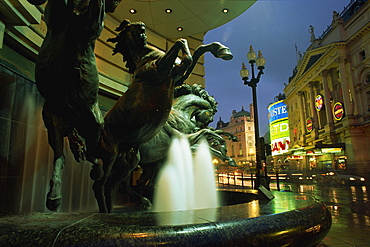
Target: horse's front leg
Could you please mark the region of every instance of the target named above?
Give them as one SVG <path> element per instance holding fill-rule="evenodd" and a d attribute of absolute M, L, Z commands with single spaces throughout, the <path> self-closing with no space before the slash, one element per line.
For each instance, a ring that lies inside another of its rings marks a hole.
<path fill-rule="evenodd" d="M 216 148 L 210 147 L 209 149 L 212 155 L 213 155 L 219 158 L 224 162 L 227 162 L 228 165 L 234 167 L 238 167 L 234 159 L 233 159 L 227 155 L 226 154 L 226 148 L 222 146 L 220 146 L 220 150 L 214 149 Z M 192 152 L 194 148 L 194 151 L 198 148 L 197 145 L 193 147 L 192 148 Z"/>
<path fill-rule="evenodd" d="M 234 135 L 228 132 L 227 132 L 220 130 L 214 130 L 215 133 L 222 136 L 223 135 L 227 137 L 229 139 L 227 140 L 232 140 L 234 142 L 239 142 L 239 139 Z"/>
<path fill-rule="evenodd" d="M 47 195 L 46 206 L 49 210 L 54 211 L 58 210 L 61 204 L 61 197 L 62 199 L 61 192 L 61 187 L 62 181 L 61 176 L 61 172 L 64 167 L 65 162 L 65 158 L 62 154 L 62 156 L 55 156 L 54 161 L 54 166 L 52 176 L 49 183 L 50 187 L 49 191 Z"/>
<path fill-rule="evenodd" d="M 104 158 L 102 158 L 103 164 L 102 170 L 103 176 L 101 179 L 97 180 L 93 183 L 93 187 L 94 195 L 96 199 L 99 209 L 100 213 L 105 213 L 109 212 L 106 202 L 106 199 L 103 192 L 105 190 L 105 186 L 108 179 L 112 170 L 113 165 L 116 160 L 117 156 L 117 154 L 105 154 Z"/>
<path fill-rule="evenodd" d="M 98 205 L 100 214 L 101 213 L 107 213 L 108 211 L 106 206 L 105 199 L 103 193 L 103 188 L 105 183 L 105 179 L 103 178 L 94 182 L 92 187 L 94 192 L 94 195 Z"/>
<path fill-rule="evenodd" d="M 64 135 L 65 130 L 64 129 L 68 124 L 59 117 L 56 116 L 47 111 L 44 105 L 43 116 L 44 122 L 48 132 L 48 141 L 54 153 L 53 171 L 52 176 L 50 180 L 50 187 L 49 191 L 47 195 L 46 206 L 49 210 L 56 211 L 60 207 L 62 195 L 61 194 L 61 185 L 62 183 L 61 172 L 64 167 L 65 163 L 65 158 L 63 153 Z"/>
<path fill-rule="evenodd" d="M 125 173 L 124 170 L 125 168 L 123 164 L 124 163 L 123 158 L 124 156 L 121 154 L 119 154 L 113 163 L 112 169 L 108 175 L 104 187 L 104 192 L 105 202 L 106 208 L 108 213 L 111 213 L 113 209 L 112 199 L 112 195 L 114 188 L 122 179 Z"/>
<path fill-rule="evenodd" d="M 144 195 L 151 199 L 153 198 L 154 191 L 157 178 L 160 169 L 163 165 L 165 161 L 165 159 L 161 159 L 159 160 L 154 162 L 143 164 L 139 164 L 143 170 L 143 172 L 137 181 L 137 185 L 139 189 L 140 194 L 144 196 Z"/>
<path fill-rule="evenodd" d="M 186 39 L 178 39 L 175 43 L 165 55 L 157 61 L 157 68 L 158 72 L 162 74 L 171 71 L 171 76 L 175 81 L 183 76 L 187 69 L 191 64 L 193 60 Z M 182 58 L 179 60 L 178 55 L 179 51 L 182 51 Z"/>
<path fill-rule="evenodd" d="M 140 158 L 140 154 L 137 150 L 135 151 L 130 151 L 126 153 L 119 164 L 117 162 L 117 170 L 115 170 L 115 175 L 116 173 L 120 174 L 120 178 L 123 179 L 123 180 L 120 186 L 120 192 L 127 194 L 130 198 L 134 200 L 136 204 L 144 208 L 145 209 L 150 209 L 152 206 L 150 200 L 136 192 L 131 186 L 131 175 L 133 171 L 137 166 L 139 162 Z"/>
<path fill-rule="evenodd" d="M 204 137 L 207 139 L 210 139 L 206 137 L 209 136 L 215 136 L 214 132 L 209 129 L 202 129 L 198 131 L 197 132 L 186 135 L 186 136 L 188 139 L 191 146 L 192 146 L 199 142 L 200 139 Z"/>
<path fill-rule="evenodd" d="M 203 45 L 199 47 L 201 51 L 203 54 L 208 51 L 212 53 L 216 58 L 220 58 L 224 60 L 230 60 L 234 57 L 233 56 L 229 48 L 218 42 L 213 42 L 213 43 L 205 45 Z"/>
<path fill-rule="evenodd" d="M 186 73 L 180 78 L 176 81 L 176 86 L 182 85 L 184 81 L 189 77 L 193 70 L 199 59 L 203 54 L 207 52 L 211 52 L 216 58 L 220 58 L 224 60 L 230 60 L 234 57 L 233 56 L 229 48 L 218 42 L 212 42 L 214 43 L 199 46 L 194 52 L 193 57 L 192 55 L 193 60 L 191 65 L 187 68 Z"/>

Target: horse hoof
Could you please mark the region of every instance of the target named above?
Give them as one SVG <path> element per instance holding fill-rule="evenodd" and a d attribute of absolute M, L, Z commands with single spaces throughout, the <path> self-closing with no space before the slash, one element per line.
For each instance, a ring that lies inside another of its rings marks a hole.
<path fill-rule="evenodd" d="M 59 208 L 61 204 L 61 198 L 53 200 L 50 199 L 47 199 L 46 203 L 46 207 L 50 210 L 53 211 L 57 211 Z"/>
<path fill-rule="evenodd" d="M 101 165 L 94 164 L 91 171 L 90 172 L 90 178 L 95 181 L 101 180 L 103 178 L 104 174 L 103 170 Z"/>
<path fill-rule="evenodd" d="M 220 58 L 222 58 L 224 60 L 231 60 L 233 58 L 233 54 L 231 52 L 229 48 L 225 47 L 220 49 L 219 49 L 217 53 L 217 57 Z"/>
<path fill-rule="evenodd" d="M 148 199 L 144 197 L 142 198 L 141 198 L 140 202 L 140 206 L 147 210 L 150 210 L 152 208 L 152 204 L 149 199 Z"/>
<path fill-rule="evenodd" d="M 234 167 L 238 167 L 238 166 L 234 160 L 229 160 L 228 163 L 229 166 Z"/>

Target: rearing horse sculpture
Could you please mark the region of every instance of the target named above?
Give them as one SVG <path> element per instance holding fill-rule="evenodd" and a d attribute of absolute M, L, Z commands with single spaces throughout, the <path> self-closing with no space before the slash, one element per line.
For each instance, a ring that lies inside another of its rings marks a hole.
<path fill-rule="evenodd" d="M 106 12 L 113 12 L 121 0 L 49 0 L 45 9 L 45 19 L 48 29 L 37 59 L 35 73 L 38 90 L 45 99 L 42 115 L 48 134 L 49 144 L 54 152 L 54 167 L 46 203 L 47 208 L 51 210 L 57 210 L 61 203 L 61 171 L 66 163 L 63 151 L 64 137 L 68 137 L 72 153 L 77 161 L 84 160 L 94 161 L 94 150 L 98 141 L 103 122 L 103 118 L 98 105 L 98 97 L 99 81 L 94 52 L 95 42 L 102 30 Z M 47 0 L 27 0 L 32 4 L 38 5 L 44 4 Z"/>
<path fill-rule="evenodd" d="M 119 52 L 123 55 L 126 66 L 133 75 L 130 87 L 107 113 L 104 119 L 104 127 L 97 156 L 103 160 L 102 172 L 96 164 L 91 173 L 92 178 L 96 180 L 93 186 L 100 212 L 111 212 L 112 208 L 111 194 L 114 186 L 128 177 L 138 164 L 140 157 L 138 150 L 139 146 L 155 136 L 167 120 L 171 109 L 173 99 L 175 83 L 189 76 L 188 69 L 193 67 L 193 59 L 185 39 L 178 39 L 175 43 L 166 53 L 146 44 L 145 24 L 141 22 L 132 23 L 128 20 L 124 20 L 116 30 L 120 32 L 117 37 L 107 40 L 116 43 L 114 54 Z M 213 43 L 209 45 L 201 46 L 197 53 L 211 51 L 215 56 L 230 60 L 232 56 L 228 48 L 218 43 Z M 147 208 L 151 206 L 150 201 L 135 192 L 131 188 L 129 192 L 132 196 L 136 197 L 141 205 Z M 178 57 L 181 50 L 182 56 Z"/>
<path fill-rule="evenodd" d="M 155 183 L 158 172 L 163 166 L 167 157 L 171 142 L 174 137 L 185 136 L 188 138 L 193 154 L 199 148 L 198 142 L 201 138 L 205 138 L 208 142 L 210 151 L 213 155 L 232 166 L 237 166 L 234 160 L 227 155 L 226 142 L 222 136 L 226 136 L 233 141 L 238 141 L 237 137 L 229 133 L 219 130 L 215 130 L 208 127 L 217 111 L 217 103 L 213 97 L 199 85 L 190 85 L 184 84 L 175 88 L 175 95 L 170 115 L 166 123 L 157 134 L 149 141 L 143 144 L 139 147 L 140 155 L 140 166 L 144 171 L 137 182 L 139 189 L 144 193 L 151 197 L 155 187 Z M 124 181 L 121 186 L 120 190 L 121 192 L 130 186 L 129 181 Z"/>

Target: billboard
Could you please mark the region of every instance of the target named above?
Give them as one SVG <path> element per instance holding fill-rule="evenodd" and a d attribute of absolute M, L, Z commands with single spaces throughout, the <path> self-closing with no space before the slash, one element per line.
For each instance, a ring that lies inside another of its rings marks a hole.
<path fill-rule="evenodd" d="M 285 119 L 288 119 L 288 114 L 287 107 L 283 100 L 279 101 L 278 101 L 269 105 L 268 110 L 268 114 L 269 124 L 273 123 L 273 122 Z"/>
<path fill-rule="evenodd" d="M 270 133 L 272 155 L 279 155 L 288 152 L 290 141 L 290 137 L 288 117 L 287 105 L 283 101 L 279 101 L 272 104 L 268 107 L 268 113 Z"/>

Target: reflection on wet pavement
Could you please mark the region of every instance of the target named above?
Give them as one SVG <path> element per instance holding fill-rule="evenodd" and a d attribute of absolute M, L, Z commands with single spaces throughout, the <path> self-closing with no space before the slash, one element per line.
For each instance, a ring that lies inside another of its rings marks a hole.
<path fill-rule="evenodd" d="M 370 246 L 370 204 L 369 200 L 370 196 L 370 186 L 350 186 L 338 187 L 313 184 L 303 184 L 287 183 L 282 186 L 289 186 L 293 193 L 307 197 L 314 197 L 326 204 L 332 215 L 332 226 L 330 231 L 323 241 L 326 245 L 335 247 L 354 246 Z M 274 183 L 271 184 L 271 189 L 274 190 Z"/>

